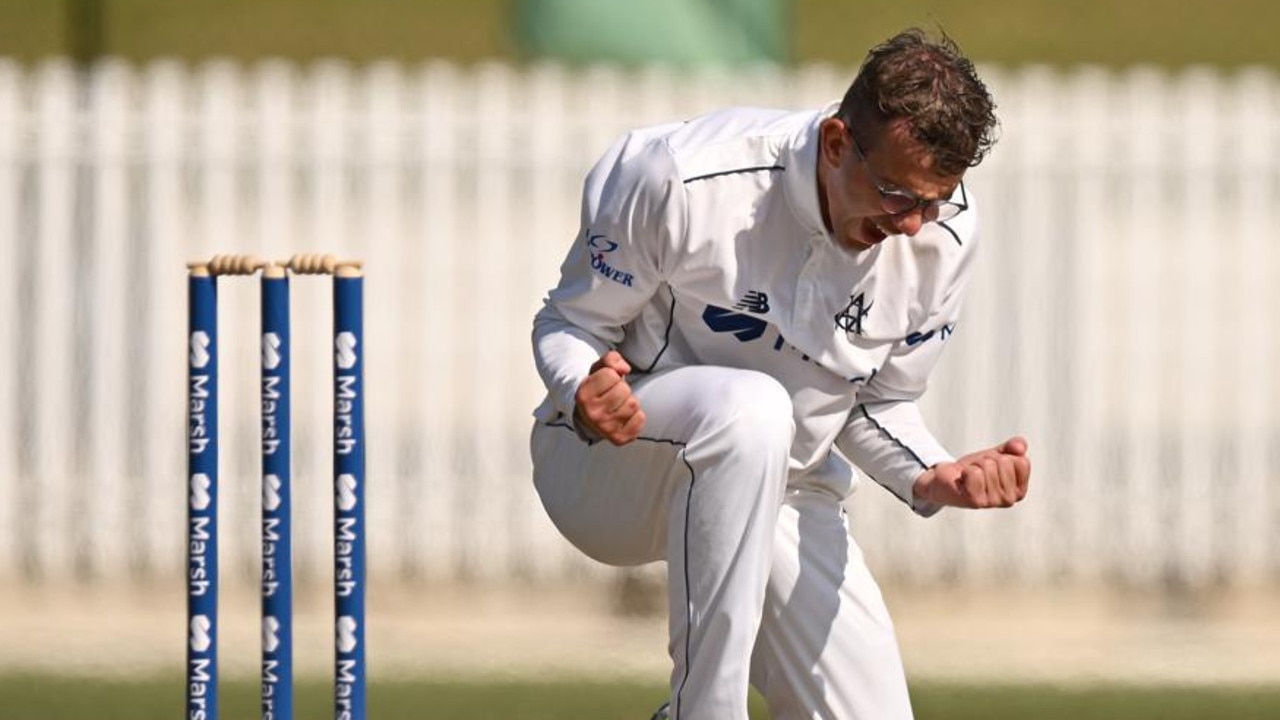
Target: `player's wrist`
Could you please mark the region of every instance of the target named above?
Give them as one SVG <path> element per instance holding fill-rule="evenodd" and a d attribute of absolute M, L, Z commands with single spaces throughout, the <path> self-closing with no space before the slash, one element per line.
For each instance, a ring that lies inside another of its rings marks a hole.
<path fill-rule="evenodd" d="M 580 439 L 590 444 L 600 441 L 604 437 L 590 420 L 582 413 L 580 405 L 575 404 L 572 419 L 572 424 Z"/>
<path fill-rule="evenodd" d="M 922 472 L 914 481 L 912 485 L 912 491 L 914 498 L 921 500 L 927 500 L 928 487 L 936 476 L 935 470 L 931 467 Z"/>

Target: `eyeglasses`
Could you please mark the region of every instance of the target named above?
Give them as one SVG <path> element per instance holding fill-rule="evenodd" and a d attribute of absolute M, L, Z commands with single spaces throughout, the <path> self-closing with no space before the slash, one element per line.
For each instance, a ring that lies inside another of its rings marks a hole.
<path fill-rule="evenodd" d="M 846 125 L 855 150 L 867 173 L 880 196 L 880 206 L 889 215 L 902 215 L 920 208 L 924 222 L 939 222 L 951 219 L 967 208 L 967 196 L 962 183 L 960 187 L 961 201 L 955 202 L 949 199 L 926 199 L 908 191 L 886 186 L 873 173 L 865 155 L 850 127 Z"/>

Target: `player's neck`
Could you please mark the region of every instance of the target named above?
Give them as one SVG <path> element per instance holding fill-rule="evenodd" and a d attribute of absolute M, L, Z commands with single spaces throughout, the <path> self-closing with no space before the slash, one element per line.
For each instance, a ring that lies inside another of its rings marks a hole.
<path fill-rule="evenodd" d="M 821 218 L 825 228 L 829 233 L 834 231 L 830 219 L 827 199 L 826 186 L 826 181 L 823 168 L 820 157 L 816 167 L 815 176 L 815 188 L 817 195 Z"/>

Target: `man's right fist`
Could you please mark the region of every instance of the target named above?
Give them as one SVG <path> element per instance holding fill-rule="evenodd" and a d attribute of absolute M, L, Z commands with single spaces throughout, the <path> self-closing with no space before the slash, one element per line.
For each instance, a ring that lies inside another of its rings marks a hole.
<path fill-rule="evenodd" d="M 616 445 L 624 445 L 638 437 L 645 423 L 645 415 L 625 378 L 631 371 L 631 367 L 617 351 L 611 350 L 592 365 L 588 376 L 579 387 L 575 395 L 575 422 L 590 435 L 596 435 Z"/>

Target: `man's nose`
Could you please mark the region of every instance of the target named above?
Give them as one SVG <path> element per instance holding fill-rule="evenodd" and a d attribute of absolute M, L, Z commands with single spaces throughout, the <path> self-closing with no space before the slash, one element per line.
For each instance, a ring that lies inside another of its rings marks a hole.
<path fill-rule="evenodd" d="M 924 224 L 923 211 L 921 208 L 915 208 L 906 212 L 896 215 L 890 216 L 890 221 L 898 232 L 906 235 L 910 237 L 916 235 L 920 230 Z"/>

